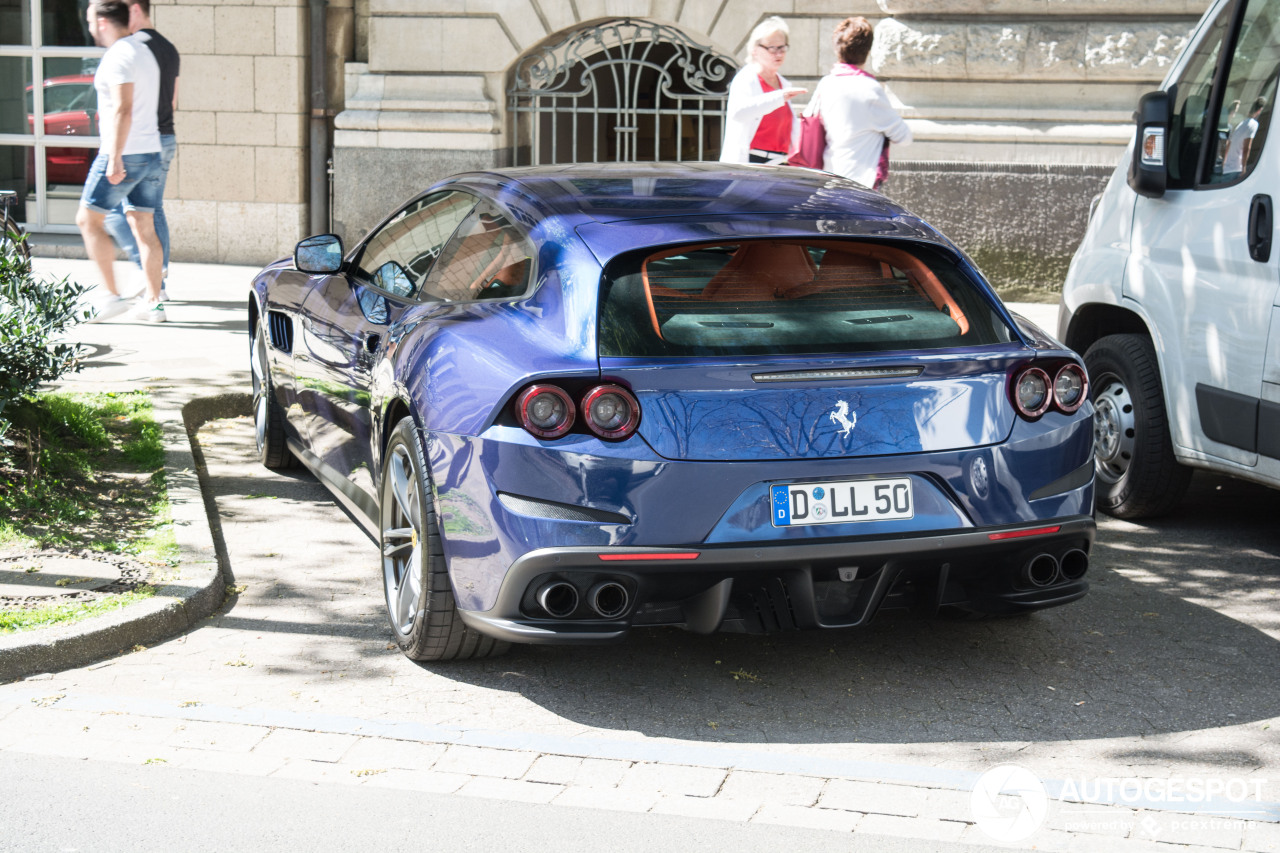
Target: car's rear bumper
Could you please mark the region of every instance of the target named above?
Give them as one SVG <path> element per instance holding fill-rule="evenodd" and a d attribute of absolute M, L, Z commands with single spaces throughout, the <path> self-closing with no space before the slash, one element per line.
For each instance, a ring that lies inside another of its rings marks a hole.
<path fill-rule="evenodd" d="M 494 607 L 484 612 L 458 610 L 468 626 L 501 639 L 524 643 L 588 643 L 622 639 L 633 626 L 674 625 L 705 634 L 719 629 L 757 631 L 862 625 L 882 610 L 904 608 L 931 615 L 948 606 L 980 613 L 1017 613 L 1065 604 L 1085 596 L 1089 585 L 1084 577 L 1097 525 L 1091 516 L 1073 517 L 1006 527 L 876 539 L 690 548 L 544 548 L 523 555 L 509 568 Z M 539 606 L 537 592 L 551 583 L 569 583 L 578 594 L 581 603 L 567 616 L 555 619 Z M 591 610 L 593 588 L 612 581 L 625 589 L 626 608 L 612 619 Z"/>

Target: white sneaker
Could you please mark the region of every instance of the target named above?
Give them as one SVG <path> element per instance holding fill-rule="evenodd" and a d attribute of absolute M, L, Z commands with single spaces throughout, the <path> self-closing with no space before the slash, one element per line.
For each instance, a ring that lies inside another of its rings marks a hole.
<path fill-rule="evenodd" d="M 152 302 L 140 301 L 134 311 L 132 316 L 136 319 L 151 323 L 164 323 L 167 319 L 162 301 Z"/>
<path fill-rule="evenodd" d="M 98 323 L 121 314 L 129 309 L 131 302 L 119 296 L 108 295 L 104 298 L 90 303 L 89 310 L 93 313 L 85 319 L 85 323 Z"/>
<path fill-rule="evenodd" d="M 171 300 L 167 293 L 167 280 L 162 280 L 162 284 L 159 297 L 159 302 L 167 302 Z"/>

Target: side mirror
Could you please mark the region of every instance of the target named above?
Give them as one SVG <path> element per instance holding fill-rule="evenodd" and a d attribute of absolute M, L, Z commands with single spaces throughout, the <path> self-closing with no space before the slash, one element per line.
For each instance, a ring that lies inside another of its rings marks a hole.
<path fill-rule="evenodd" d="M 340 238 L 332 234 L 326 234 L 306 238 L 297 244 L 294 253 L 294 262 L 297 270 L 308 273 L 335 273 L 341 268 L 343 259 L 343 246 Z"/>
<path fill-rule="evenodd" d="M 1144 94 L 1135 113 L 1136 129 L 1136 139 L 1128 175 L 1128 184 L 1137 193 L 1148 198 L 1160 198 L 1165 194 L 1168 174 L 1166 151 L 1171 114 L 1169 93 L 1161 91 Z"/>

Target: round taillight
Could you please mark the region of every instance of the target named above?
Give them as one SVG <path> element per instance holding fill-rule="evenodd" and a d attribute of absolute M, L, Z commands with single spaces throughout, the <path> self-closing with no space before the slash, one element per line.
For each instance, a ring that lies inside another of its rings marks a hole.
<path fill-rule="evenodd" d="M 1074 363 L 1068 363 L 1059 369 L 1054 380 L 1053 391 L 1054 401 L 1059 410 L 1066 414 L 1071 414 L 1079 409 L 1087 398 L 1087 376 L 1083 367 Z"/>
<path fill-rule="evenodd" d="M 1028 367 L 1019 372 L 1014 378 L 1013 399 L 1015 406 L 1021 415 L 1028 418 L 1037 418 L 1048 409 L 1052 401 L 1049 375 L 1043 370 L 1036 367 Z"/>
<path fill-rule="evenodd" d="M 602 438 L 617 440 L 627 438 L 636 431 L 640 417 L 640 408 L 638 402 L 630 392 L 618 385 L 601 385 L 590 390 L 583 396 L 581 406 L 584 420 L 591 431 Z"/>
<path fill-rule="evenodd" d="M 517 397 L 515 405 L 516 414 L 522 426 L 529 432 L 537 437 L 549 439 L 559 438 L 569 432 L 575 420 L 575 408 L 572 400 L 566 392 L 555 385 L 535 384 L 528 387 Z"/>

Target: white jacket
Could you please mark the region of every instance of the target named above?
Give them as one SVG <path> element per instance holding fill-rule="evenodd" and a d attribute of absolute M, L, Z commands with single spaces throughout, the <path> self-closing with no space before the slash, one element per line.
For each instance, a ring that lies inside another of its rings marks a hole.
<path fill-rule="evenodd" d="M 748 164 L 751 143 L 763 117 L 783 105 L 789 105 L 781 90 L 791 87 L 786 78 L 779 74 L 779 90 L 765 93 L 759 79 L 759 67 L 753 63 L 747 63 L 735 76 L 731 83 L 726 114 L 726 126 L 720 162 Z M 792 152 L 798 145 L 800 130 L 800 122 L 792 109 Z"/>
<path fill-rule="evenodd" d="M 885 91 L 878 81 L 868 76 L 829 74 L 819 82 L 813 98 L 818 104 L 827 138 L 824 159 L 824 169 L 872 188 L 874 184 L 883 142 L 886 137 L 897 146 L 912 142 L 912 134 L 907 124 L 893 108 Z"/>

